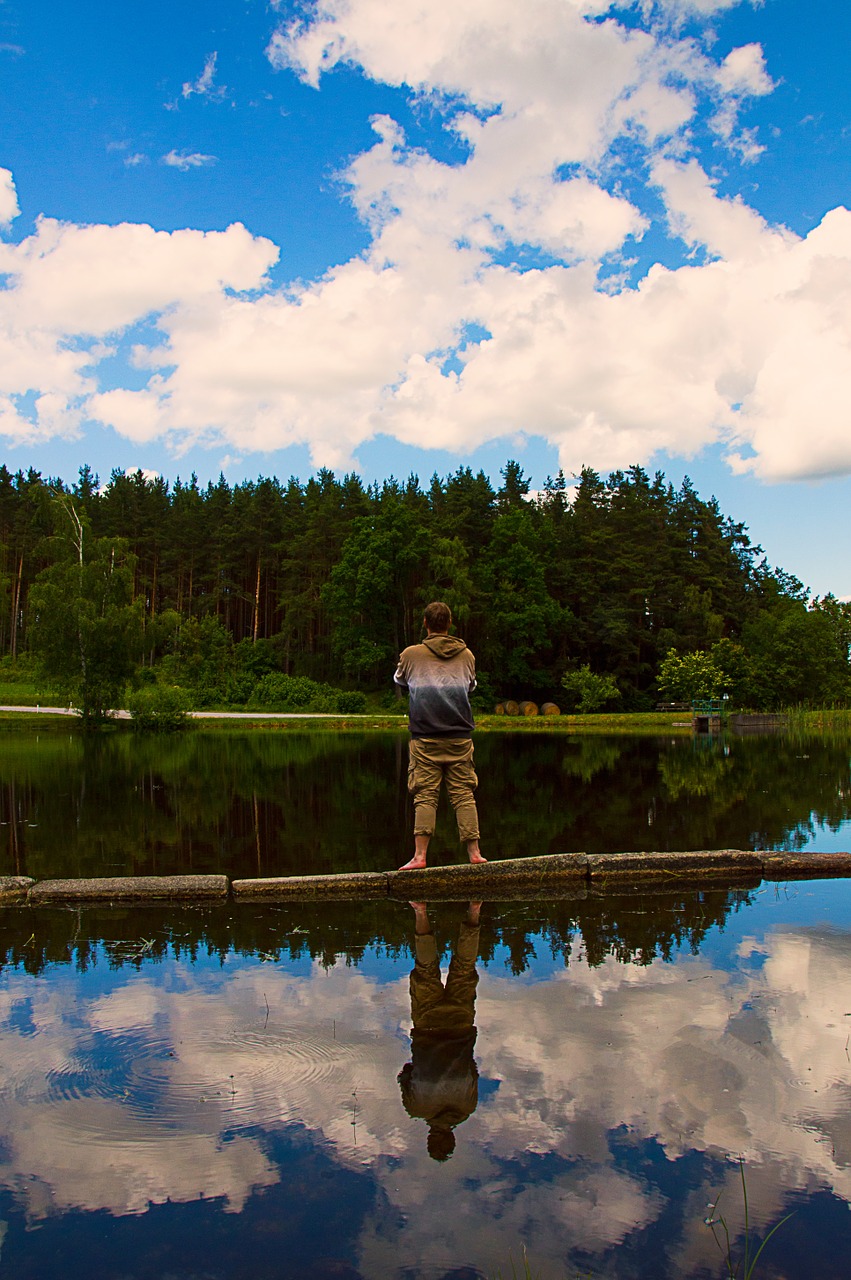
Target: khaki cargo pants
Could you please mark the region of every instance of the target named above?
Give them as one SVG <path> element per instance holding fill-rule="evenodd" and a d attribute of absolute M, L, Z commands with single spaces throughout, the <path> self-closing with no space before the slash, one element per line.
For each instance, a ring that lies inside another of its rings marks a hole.
<path fill-rule="evenodd" d="M 431 836 L 434 832 L 441 782 L 445 781 L 447 791 L 455 812 L 460 840 L 465 843 L 479 838 L 478 816 L 474 796 L 478 782 L 473 763 L 473 744 L 471 739 L 415 738 L 410 740 L 408 786 L 415 805 L 414 834 Z"/>

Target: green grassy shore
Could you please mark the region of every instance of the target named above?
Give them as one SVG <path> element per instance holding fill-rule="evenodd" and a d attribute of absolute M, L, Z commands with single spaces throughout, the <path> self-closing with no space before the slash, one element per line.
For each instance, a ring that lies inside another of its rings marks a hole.
<path fill-rule="evenodd" d="M 511 717 L 477 714 L 476 721 L 478 733 L 510 733 L 600 735 L 660 735 L 691 736 L 691 720 L 682 713 L 634 713 L 579 715 L 564 714 L 557 717 Z M 190 726 L 205 732 L 228 733 L 260 732 L 269 733 L 355 733 L 372 732 L 395 733 L 407 732 L 407 720 L 403 714 L 373 713 L 318 717 L 304 716 L 288 719 L 254 719 L 248 711 L 245 718 L 217 717 L 214 711 L 209 718 L 191 721 Z M 851 711 L 826 709 L 802 711 L 794 709 L 788 712 L 790 729 L 815 733 L 851 731 Z M 30 726 L 36 721 L 44 727 L 54 726 L 65 731 L 76 723 L 76 719 L 28 709 L 21 703 L 21 710 L 0 712 L 0 721 L 7 730 L 15 725 Z M 130 721 L 114 721 L 115 729 L 131 729 Z M 0 689 L 0 702 L 12 703 L 4 698 Z M 30 706 L 41 705 L 35 697 Z"/>
<path fill-rule="evenodd" d="M 652 713 L 638 713 L 630 715 L 564 715 L 557 717 L 500 717 L 492 715 L 476 715 L 477 732 L 509 733 L 656 734 L 663 733 L 690 735 L 691 723 L 667 715 Z M 210 718 L 189 721 L 192 727 L 215 733 L 264 732 L 280 733 L 407 732 L 407 717 L 402 715 L 372 714 L 313 717 L 308 715 L 290 719 L 256 719 L 247 711 L 246 718 L 216 717 L 213 711 Z M 76 719 L 45 712 L 22 708 L 0 713 L 0 720 L 6 727 L 15 724 L 53 724 L 66 730 Z M 132 728 L 129 721 L 114 721 L 116 727 Z"/>
<path fill-rule="evenodd" d="M 532 717 L 495 715 L 476 712 L 477 729 L 481 733 L 535 733 L 639 735 L 643 734 L 690 735 L 692 731 L 689 712 L 659 712 L 572 714 Z M 227 708 L 209 709 L 211 716 L 236 711 L 246 714 L 246 719 L 231 718 L 194 720 L 193 724 L 207 731 L 224 732 L 352 732 L 403 732 L 407 727 L 405 711 L 388 711 L 385 706 L 378 705 L 362 714 L 288 719 L 253 719 L 248 708 Z M 67 727 L 73 720 L 26 708 L 63 705 L 61 697 L 35 680 L 0 680 L 0 704 L 22 709 L 0 712 L 0 719 L 7 728 L 13 723 L 27 724 L 37 719 L 43 724 L 53 723 Z M 803 709 L 798 707 L 785 709 L 789 728 L 814 733 L 851 731 L 851 709 L 833 708 Z M 129 727 L 126 721 L 117 721 L 116 727 Z"/>

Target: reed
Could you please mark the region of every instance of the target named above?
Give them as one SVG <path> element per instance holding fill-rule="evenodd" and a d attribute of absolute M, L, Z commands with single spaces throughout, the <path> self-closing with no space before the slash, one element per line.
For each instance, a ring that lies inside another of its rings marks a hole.
<path fill-rule="evenodd" d="M 715 1241 L 722 1253 L 728 1280 L 753 1280 L 759 1259 L 770 1240 L 793 1215 L 788 1213 L 771 1230 L 757 1248 L 750 1226 L 747 1186 L 744 1168 L 744 1161 L 740 1158 L 738 1162 L 742 1188 L 744 1215 L 744 1253 L 737 1261 L 733 1255 L 733 1246 L 727 1221 L 723 1214 L 717 1212 L 722 1192 L 716 1199 L 706 1220 L 712 1231 Z M 723 1232 L 723 1241 L 718 1238 L 717 1230 L 719 1226 Z"/>

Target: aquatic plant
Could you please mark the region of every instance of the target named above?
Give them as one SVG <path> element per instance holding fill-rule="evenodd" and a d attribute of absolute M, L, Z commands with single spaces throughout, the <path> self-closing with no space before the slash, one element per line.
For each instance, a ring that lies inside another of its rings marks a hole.
<path fill-rule="evenodd" d="M 771 1230 L 754 1253 L 756 1242 L 752 1236 L 750 1228 L 748 1195 L 744 1166 L 744 1161 L 740 1158 L 738 1163 L 742 1187 L 744 1214 L 744 1254 L 738 1261 L 734 1261 L 729 1228 L 726 1218 L 717 1211 L 723 1192 L 719 1194 L 711 1208 L 706 1222 L 712 1230 L 713 1236 L 724 1257 L 726 1272 L 729 1280 L 739 1280 L 741 1271 L 741 1280 L 751 1280 L 755 1274 L 757 1263 L 763 1251 L 773 1236 L 793 1215 L 788 1213 Z M 724 1232 L 724 1242 L 718 1239 L 716 1229 L 719 1225 Z"/>
<path fill-rule="evenodd" d="M 518 1271 L 513 1255 L 509 1250 L 509 1263 L 511 1268 L 510 1275 L 510 1280 L 537 1280 L 537 1273 L 532 1271 L 525 1244 L 521 1245 L 522 1261 L 522 1269 Z M 500 1269 L 497 1273 L 495 1280 L 503 1280 L 502 1270 Z M 509 1280 L 507 1274 L 505 1280 Z"/>

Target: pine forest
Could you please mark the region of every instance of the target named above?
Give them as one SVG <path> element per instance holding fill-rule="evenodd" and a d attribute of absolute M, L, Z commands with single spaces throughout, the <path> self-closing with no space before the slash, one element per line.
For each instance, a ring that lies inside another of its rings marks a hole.
<path fill-rule="evenodd" d="M 0 650 L 4 672 L 36 671 L 55 688 L 98 710 L 146 688 L 177 688 L 194 707 L 324 707 L 346 711 L 396 704 L 391 675 L 400 649 L 421 637 L 422 608 L 431 599 L 444 599 L 478 662 L 480 711 L 505 698 L 553 699 L 565 710 L 650 710 L 662 700 L 725 698 L 736 707 L 768 710 L 789 705 L 844 705 L 848 698 L 851 606 L 832 597 L 811 601 L 803 584 L 769 562 L 744 525 L 723 515 L 715 498 L 703 499 L 686 478 L 680 489 L 637 466 L 602 477 L 588 468 L 572 484 L 561 473 L 534 494 L 518 462 L 508 461 L 499 488 L 467 467 L 422 486 L 417 477 L 365 486 L 357 476 L 320 471 L 306 482 L 265 478 L 239 484 L 167 481 L 115 471 L 105 485 L 85 466 L 73 485 L 0 466 Z"/>

